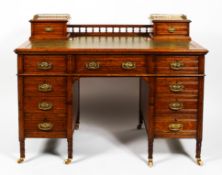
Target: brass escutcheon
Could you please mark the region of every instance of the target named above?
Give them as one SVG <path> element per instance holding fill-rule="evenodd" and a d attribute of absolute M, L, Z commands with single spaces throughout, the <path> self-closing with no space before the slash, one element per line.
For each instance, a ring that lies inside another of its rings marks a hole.
<path fill-rule="evenodd" d="M 179 123 L 172 123 L 168 125 L 168 129 L 172 132 L 178 132 L 182 130 L 183 128 L 183 124 Z"/>
<path fill-rule="evenodd" d="M 184 86 L 181 82 L 177 82 L 174 84 L 170 84 L 169 87 L 170 91 L 175 92 L 183 92 L 184 90 Z"/>
<path fill-rule="evenodd" d="M 45 83 L 43 84 L 39 84 L 38 87 L 38 91 L 43 92 L 48 92 L 52 91 L 52 85 Z"/>
<path fill-rule="evenodd" d="M 37 64 L 37 68 L 40 70 L 48 70 L 52 69 L 52 64 L 44 61 L 42 62 L 41 62 Z"/>
<path fill-rule="evenodd" d="M 52 130 L 53 126 L 53 124 L 49 122 L 42 122 L 44 123 L 39 123 L 38 125 L 38 129 L 42 131 L 48 131 Z"/>
<path fill-rule="evenodd" d="M 91 62 L 86 63 L 86 65 L 85 65 L 87 69 L 92 70 L 99 69 L 100 68 L 100 64 L 98 62 L 94 61 L 89 61 Z"/>
<path fill-rule="evenodd" d="M 170 33 L 174 33 L 176 30 L 173 26 L 169 26 L 168 29 L 169 34 Z"/>
<path fill-rule="evenodd" d="M 46 102 L 40 102 L 38 105 L 38 107 L 39 109 L 44 111 L 51 110 L 53 107 L 52 103 Z"/>
<path fill-rule="evenodd" d="M 53 28 L 49 26 L 47 27 L 45 27 L 45 32 L 52 32 L 53 30 Z"/>
<path fill-rule="evenodd" d="M 136 68 L 136 63 L 129 61 L 124 62 L 122 64 L 122 68 L 127 70 L 131 70 Z"/>
<path fill-rule="evenodd" d="M 173 70 L 181 70 L 184 65 L 183 62 L 176 60 L 178 61 L 171 62 L 170 64 L 170 68 Z"/>
<path fill-rule="evenodd" d="M 169 104 L 169 108 L 174 111 L 178 111 L 182 109 L 183 109 L 183 103 L 181 102 L 175 101 L 177 102 L 172 102 Z"/>

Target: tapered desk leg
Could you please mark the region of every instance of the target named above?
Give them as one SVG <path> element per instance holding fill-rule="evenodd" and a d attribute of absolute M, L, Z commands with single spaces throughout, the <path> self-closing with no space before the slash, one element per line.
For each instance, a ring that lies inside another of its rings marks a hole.
<path fill-rule="evenodd" d="M 202 141 L 197 139 L 196 144 L 196 161 L 198 165 L 202 166 L 203 165 L 203 161 L 201 159 L 201 149 Z"/>
<path fill-rule="evenodd" d="M 76 110 L 77 110 L 76 116 L 77 114 L 76 119 L 75 130 L 78 130 L 79 129 L 80 121 L 80 87 L 79 89 L 80 83 L 80 79 L 76 80 L 77 82 L 77 84 L 75 88 L 75 95 L 77 99 L 76 98 L 75 102 L 77 106 Z"/>
<path fill-rule="evenodd" d="M 25 159 L 25 141 L 23 140 L 18 141 L 20 142 L 20 157 L 17 161 L 17 163 L 22 163 Z"/>
<path fill-rule="evenodd" d="M 142 129 L 143 120 L 142 107 L 142 101 L 141 103 L 142 97 L 141 98 L 142 94 L 141 90 L 142 92 L 142 87 L 141 83 L 142 81 L 140 77 L 139 82 L 139 118 L 138 122 L 139 122 L 137 126 L 137 129 Z"/>
<path fill-rule="evenodd" d="M 67 139 L 68 147 L 68 157 L 65 161 L 65 164 L 70 164 L 72 162 L 73 154 L 73 139 L 71 138 L 72 139 Z"/>

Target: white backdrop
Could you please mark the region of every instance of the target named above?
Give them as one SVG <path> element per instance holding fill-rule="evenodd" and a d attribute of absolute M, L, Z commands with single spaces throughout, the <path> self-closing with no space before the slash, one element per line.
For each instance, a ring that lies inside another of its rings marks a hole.
<path fill-rule="evenodd" d="M 221 46 L 222 36 L 222 26 L 221 22 L 222 12 L 221 8 L 222 4 L 220 0 L 136 0 L 68 0 L 64 1 L 60 0 L 23 0 L 17 1 L 13 0 L 1 1 L 0 10 L 1 31 L 0 36 L 0 135 L 1 140 L 0 149 L 0 175 L 3 171 L 8 174 L 47 174 L 45 173 L 61 174 L 61 172 L 76 173 L 82 175 L 89 174 L 139 174 L 156 173 L 163 174 L 167 173 L 176 174 L 194 173 L 203 174 L 215 173 L 221 169 L 222 159 L 222 126 L 222 116 L 220 112 L 222 92 L 222 80 L 220 76 L 222 75 L 222 50 Z M 146 137 L 144 131 L 129 130 L 135 126 L 136 120 L 132 115 L 137 115 L 135 106 L 138 93 L 138 80 L 126 78 L 122 82 L 115 79 L 85 79 L 81 81 L 82 91 L 81 90 L 82 104 L 81 111 L 82 123 L 80 131 L 76 134 L 74 147 L 76 155 L 73 164 L 69 166 L 65 166 L 62 161 L 66 156 L 66 142 L 62 140 L 59 144 L 51 140 L 29 140 L 27 144 L 27 163 L 18 166 L 15 162 L 19 154 L 17 124 L 17 89 L 16 66 L 16 56 L 13 50 L 26 40 L 27 40 L 30 34 L 30 25 L 28 21 L 37 13 L 69 13 L 72 17 L 71 23 L 76 24 L 99 24 L 97 23 L 106 24 L 146 24 L 149 22 L 148 17 L 151 13 L 185 13 L 192 21 L 191 26 L 191 37 L 210 51 L 206 57 L 206 68 L 204 122 L 204 137 L 202 154 L 206 164 L 202 167 L 198 167 L 193 163 L 195 142 L 190 140 L 172 141 L 167 141 L 159 140 L 155 142 L 154 157 L 155 165 L 151 170 L 145 165 L 146 155 Z M 119 113 L 112 112 L 116 110 L 124 115 L 130 115 L 132 119 L 125 130 L 123 126 L 116 121 L 124 121 L 120 119 Z M 56 154 L 46 150 L 41 150 L 48 145 L 59 146 Z M 113 117 L 112 125 L 102 120 L 106 117 Z M 103 110 L 92 102 L 96 99 L 98 100 L 98 104 L 103 105 Z M 180 150 L 175 152 L 169 148 L 173 148 Z M 115 126 L 121 126 L 118 130 Z M 102 88 L 98 90 L 99 86 L 103 86 Z M 92 108 L 88 105 L 94 105 Z M 111 104 L 112 108 L 108 108 Z M 89 115 L 90 112 L 95 113 Z M 91 119 L 95 116 L 95 120 Z M 134 137 L 134 141 L 130 140 Z M 120 111 L 119 106 L 122 107 Z"/>

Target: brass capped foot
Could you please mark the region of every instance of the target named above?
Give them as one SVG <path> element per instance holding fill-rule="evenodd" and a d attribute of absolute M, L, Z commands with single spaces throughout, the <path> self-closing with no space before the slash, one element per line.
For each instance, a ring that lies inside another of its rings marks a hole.
<path fill-rule="evenodd" d="M 18 163 L 20 163 L 24 162 L 25 158 L 23 157 L 22 157 L 18 159 L 17 162 Z"/>
<path fill-rule="evenodd" d="M 65 160 L 65 164 L 67 164 L 67 165 L 71 163 L 72 161 L 72 159 L 69 159 L 69 158 Z"/>
<path fill-rule="evenodd" d="M 153 159 L 148 159 L 148 166 L 151 167 L 153 166 Z"/>
<path fill-rule="evenodd" d="M 202 162 L 201 158 L 196 158 L 196 161 L 199 166 L 202 166 L 203 164 L 203 160 Z"/>
<path fill-rule="evenodd" d="M 75 130 L 78 130 L 79 129 L 79 125 L 80 124 L 76 123 L 75 128 Z"/>

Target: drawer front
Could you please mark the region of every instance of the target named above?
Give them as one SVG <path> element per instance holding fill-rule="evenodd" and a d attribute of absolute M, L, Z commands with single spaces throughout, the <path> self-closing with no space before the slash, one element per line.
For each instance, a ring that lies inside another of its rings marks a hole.
<path fill-rule="evenodd" d="M 24 123 L 25 133 L 28 137 L 29 136 L 35 137 L 33 136 L 39 137 L 37 136 L 44 137 L 60 137 L 63 135 L 65 135 L 67 122 L 66 117 L 64 114 L 49 114 L 45 115 L 33 114 L 25 114 L 25 118 Z"/>
<path fill-rule="evenodd" d="M 39 35 L 62 35 L 60 36 L 64 35 L 65 29 L 64 30 L 65 26 L 64 23 L 37 23 L 33 24 L 33 30 L 34 34 Z"/>
<path fill-rule="evenodd" d="M 155 103 L 156 113 L 157 114 L 184 114 L 184 113 L 188 114 L 193 113 L 197 113 L 197 108 L 198 100 L 194 98 L 179 98 L 170 97 L 166 98 L 156 99 Z"/>
<path fill-rule="evenodd" d="M 167 137 L 172 138 L 191 137 L 196 137 L 197 123 L 195 119 L 172 119 L 174 118 L 166 119 L 159 119 L 159 118 L 155 120 L 155 137 Z"/>
<path fill-rule="evenodd" d="M 89 55 L 91 56 L 77 56 L 77 72 L 80 73 L 92 74 L 95 73 L 108 73 L 106 74 L 112 73 L 116 73 L 116 74 L 120 73 L 133 74 L 138 73 L 138 74 L 142 73 L 146 73 L 147 66 L 146 65 L 145 56 L 120 56 L 122 55 L 116 56 L 105 56 L 97 55 L 93 56 Z"/>
<path fill-rule="evenodd" d="M 66 71 L 66 63 L 65 56 L 51 55 L 50 56 L 46 55 L 31 55 L 27 56 L 27 54 L 24 58 L 24 72 L 27 73 L 65 73 Z"/>
<path fill-rule="evenodd" d="M 52 113 L 62 113 L 62 114 L 66 113 L 66 99 L 63 97 L 25 97 L 24 100 L 24 111 L 28 113 L 41 113 L 45 114 Z"/>
<path fill-rule="evenodd" d="M 198 74 L 198 57 L 196 56 L 157 56 L 156 59 L 156 65 L 155 67 L 156 73 L 171 74 Z"/>
<path fill-rule="evenodd" d="M 25 96 L 58 96 L 56 97 L 62 96 L 66 96 L 66 78 L 62 77 L 25 77 L 24 80 L 24 92 Z"/>
<path fill-rule="evenodd" d="M 188 23 L 170 23 L 164 22 L 166 23 L 156 23 L 155 26 L 155 34 L 158 35 L 185 35 L 185 36 L 189 34 L 189 28 Z"/>
<path fill-rule="evenodd" d="M 156 83 L 156 97 L 160 99 L 163 98 L 197 98 L 198 96 L 198 78 L 196 77 L 193 78 L 187 77 L 186 78 L 180 77 L 167 78 L 163 77 L 164 78 L 157 78 Z"/>

